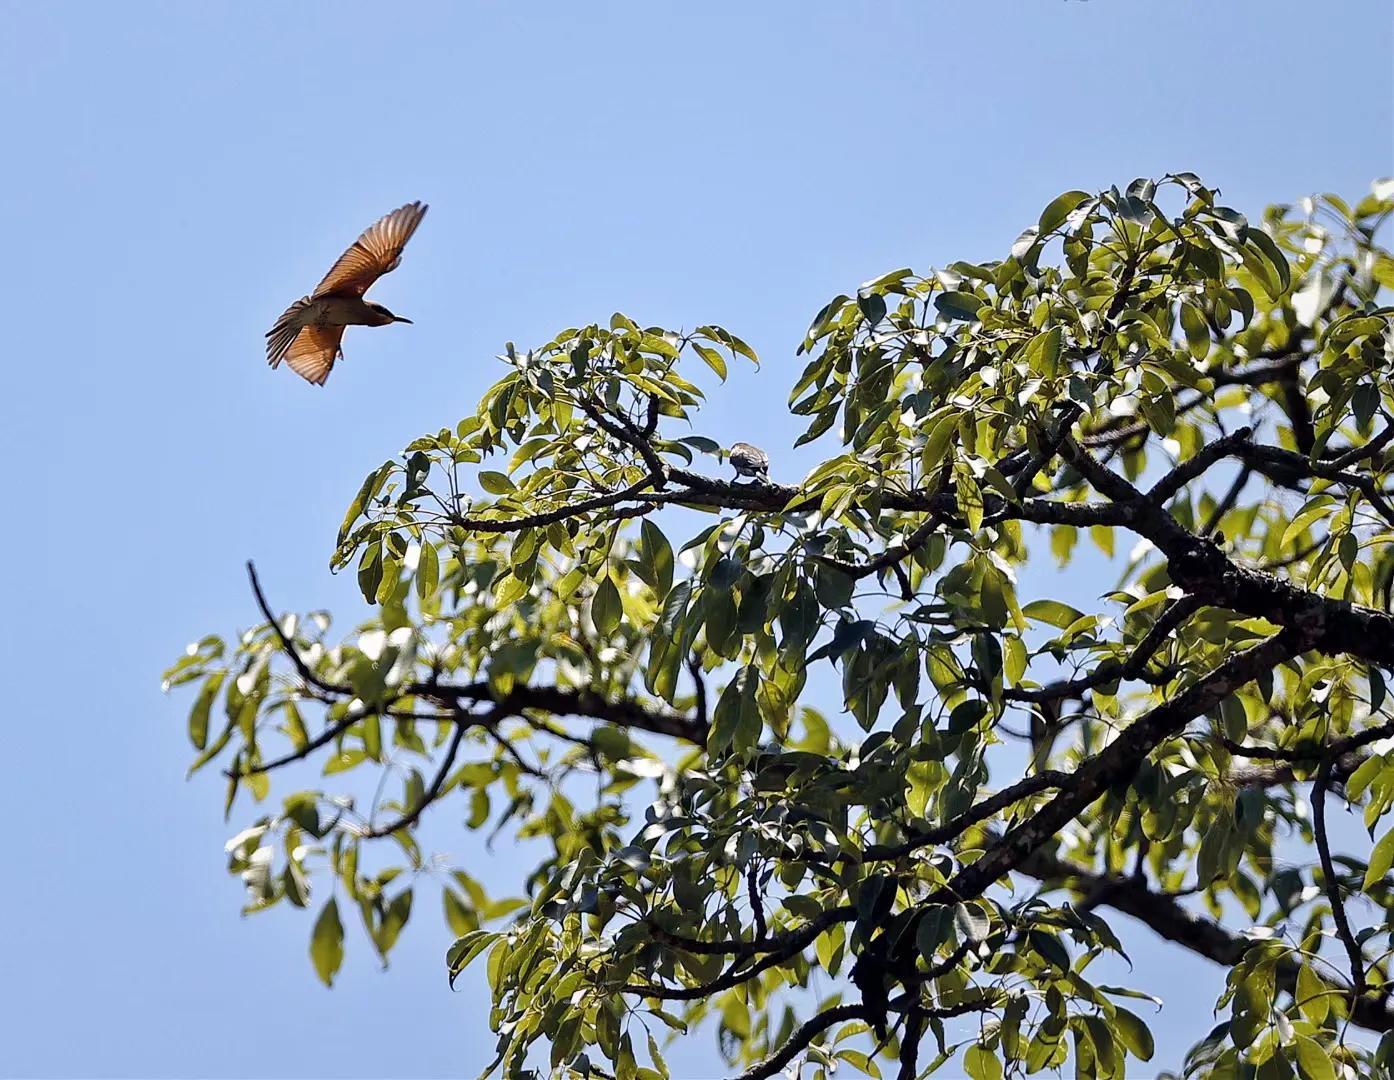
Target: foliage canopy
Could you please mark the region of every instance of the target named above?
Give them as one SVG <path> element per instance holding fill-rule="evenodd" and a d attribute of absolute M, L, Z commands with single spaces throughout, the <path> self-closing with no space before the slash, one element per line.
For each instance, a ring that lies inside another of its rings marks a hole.
<path fill-rule="evenodd" d="M 692 431 L 705 397 L 697 382 L 756 355 L 724 328 L 646 329 L 621 314 L 503 357 L 507 372 L 459 425 L 419 438 L 368 475 L 345 515 L 332 566 L 353 569 L 373 614 L 345 641 L 330 639 L 328 615 L 277 617 L 252 578 L 265 621 L 233 639 L 203 638 L 165 676 L 196 689 L 187 725 L 199 768 L 215 760 L 228 772 L 227 810 L 244 791 L 264 810 L 228 847 L 254 911 L 282 902 L 317 907 L 310 956 L 326 983 L 341 965 L 348 913 L 385 958 L 408 920 L 423 872 L 439 869 L 417 839 L 422 818 L 456 806 L 470 830 L 510 831 L 542 852 L 515 899 L 493 899 L 464 871 L 442 872 L 451 980 L 475 960 L 488 974 L 501 1072 L 664 1077 L 663 1040 L 709 1018 L 727 1058 L 753 1080 L 798 1064 L 913 1077 L 953 1060 L 978 1080 L 1060 1068 L 1113 1077 L 1154 1051 L 1136 991 L 1091 981 L 1090 961 L 1121 947 L 1109 920 L 1121 911 L 1228 969 L 1218 1027 L 1198 1040 L 1184 1067 L 1189 1075 L 1327 1078 L 1372 1071 L 1394 1054 L 1389 988 L 1394 722 L 1384 674 L 1394 665 L 1394 511 L 1388 494 L 1394 405 L 1393 261 L 1376 233 L 1394 210 L 1394 183 L 1383 181 L 1354 206 L 1330 194 L 1246 220 L 1193 174 L 1058 196 L 999 262 L 889 273 L 825 304 L 807 332 L 790 407 L 825 456 L 802 480 L 737 482 L 720 479 L 721 448 Z M 1022 588 L 1075 558 L 1116 583 L 1087 611 Z M 1359 808 L 1373 841 L 1350 853 L 1330 850 L 1327 800 Z M 271 780 L 314 764 L 323 777 L 272 800 Z"/>

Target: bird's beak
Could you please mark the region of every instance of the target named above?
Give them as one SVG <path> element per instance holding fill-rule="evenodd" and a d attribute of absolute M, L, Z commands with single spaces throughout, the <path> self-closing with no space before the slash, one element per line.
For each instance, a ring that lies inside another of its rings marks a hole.
<path fill-rule="evenodd" d="M 394 315 L 394 322 L 405 323 L 412 324 L 412 320 L 408 318 L 403 317 Z"/>

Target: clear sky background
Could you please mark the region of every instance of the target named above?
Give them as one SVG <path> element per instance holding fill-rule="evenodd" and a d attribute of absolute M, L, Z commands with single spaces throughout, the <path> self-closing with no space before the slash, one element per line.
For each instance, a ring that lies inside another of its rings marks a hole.
<path fill-rule="evenodd" d="M 1246 211 L 1320 189 L 1354 195 L 1394 168 L 1389 2 L 1257 0 L 828 4 L 35 3 L 0 1 L 0 201 L 7 257 L 0 262 L 3 462 L 8 494 L 0 545 L 5 586 L 4 884 L 0 884 L 0 1073 L 50 1076 L 475 1076 L 491 1047 L 478 980 L 450 994 L 441 965 L 450 936 L 428 889 L 385 974 L 352 926 L 348 964 L 332 992 L 318 986 L 307 958 L 308 917 L 288 910 L 239 921 L 240 887 L 224 871 L 221 784 L 212 776 L 186 784 L 185 697 L 162 698 L 158 673 L 191 638 L 255 622 L 241 563 L 254 556 L 278 605 L 354 609 L 352 581 L 326 572 L 336 527 L 363 475 L 418 434 L 457 421 L 501 370 L 492 355 L 621 309 L 645 324 L 725 323 L 766 359 L 759 376 L 742 369 L 711 402 L 705 432 L 724 441 L 751 436 L 779 456 L 796 434 L 781 415 L 803 328 L 826 299 L 888 269 L 998 257 L 1054 194 L 1185 168 L 1198 172 Z M 308 291 L 356 233 L 385 211 L 419 197 L 433 206 L 400 267 L 373 295 L 417 324 L 347 334 L 347 359 L 322 390 L 264 365 L 262 334 L 287 303 Z M 1220 973 L 1135 932 L 1133 980 L 1168 999 L 1154 1025 L 1163 1067 L 1208 1028 Z M 681 1077 L 719 1075 L 713 1040 L 703 1035 L 668 1055 Z M 522 861 L 462 848 L 468 867 L 504 890 Z M 1051 583 L 1095 595 L 1097 581 Z"/>

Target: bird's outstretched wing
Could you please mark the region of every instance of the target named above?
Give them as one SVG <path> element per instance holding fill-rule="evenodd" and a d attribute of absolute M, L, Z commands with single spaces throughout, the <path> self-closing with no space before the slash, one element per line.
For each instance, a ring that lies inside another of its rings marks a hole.
<path fill-rule="evenodd" d="M 345 327 L 341 326 L 328 326 L 308 325 L 301 329 L 285 351 L 284 359 L 288 367 L 311 383 L 318 385 L 324 384 L 336 359 L 341 355 L 341 342 Z"/>
<path fill-rule="evenodd" d="M 386 215 L 367 229 L 337 261 L 312 294 L 315 298 L 330 293 L 351 293 L 361 296 L 377 278 L 394 269 L 399 263 L 402 250 L 420 223 L 427 209 L 426 205 L 418 201 L 406 205 Z"/>
<path fill-rule="evenodd" d="M 277 367 L 294 341 L 301 327 L 300 313 L 310 304 L 310 297 L 304 297 L 295 302 L 284 312 L 266 335 L 268 362 L 272 368 Z"/>

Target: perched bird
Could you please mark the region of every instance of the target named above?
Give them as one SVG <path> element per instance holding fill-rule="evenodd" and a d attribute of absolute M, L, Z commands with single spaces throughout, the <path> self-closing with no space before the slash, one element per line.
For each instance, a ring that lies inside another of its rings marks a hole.
<path fill-rule="evenodd" d="M 428 206 L 418 201 L 403 206 L 375 222 L 343 253 L 311 295 L 292 303 L 267 334 L 267 355 L 270 366 L 275 369 L 283 359 L 291 369 L 313 384 L 323 385 L 336 359 L 342 357 L 341 342 L 346 325 L 380 326 L 410 320 L 393 314 L 385 306 L 364 299 L 364 294 L 379 277 L 398 267 L 402 250 L 422 220 Z"/>
<path fill-rule="evenodd" d="M 729 450 L 729 459 L 738 477 L 744 476 L 762 480 L 768 480 L 769 456 L 762 450 L 751 444 L 743 442 L 735 442 Z"/>

